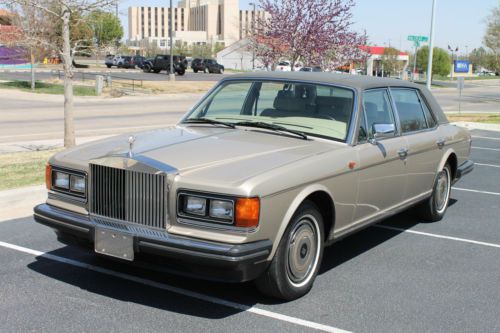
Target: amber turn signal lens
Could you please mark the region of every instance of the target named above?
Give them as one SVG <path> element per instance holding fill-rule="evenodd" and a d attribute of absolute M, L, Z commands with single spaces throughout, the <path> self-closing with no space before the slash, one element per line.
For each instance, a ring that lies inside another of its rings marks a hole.
<path fill-rule="evenodd" d="M 248 228 L 253 227 L 257 227 L 259 223 L 260 207 L 260 202 L 259 198 L 238 198 L 236 201 L 236 219 L 235 219 L 237 227 L 246 227 Z"/>
<path fill-rule="evenodd" d="M 45 178 L 46 188 L 49 190 L 51 190 L 52 186 L 52 169 L 51 165 L 46 164 L 45 174 Z"/>

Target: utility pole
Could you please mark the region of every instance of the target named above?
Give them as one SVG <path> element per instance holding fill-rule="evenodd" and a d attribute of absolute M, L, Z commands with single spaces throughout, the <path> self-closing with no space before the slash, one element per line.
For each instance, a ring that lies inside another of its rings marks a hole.
<path fill-rule="evenodd" d="M 434 34 L 435 16 L 436 8 L 436 4 L 437 0 L 433 0 L 432 7 L 431 22 L 431 26 L 429 44 L 428 62 L 427 71 L 426 85 L 429 90 L 431 89 L 432 75 L 433 50 Z"/>
<path fill-rule="evenodd" d="M 449 45 L 448 44 L 448 49 L 451 53 L 451 73 L 450 77 L 452 81 L 453 80 L 454 66 L 454 60 L 455 52 L 457 52 L 457 59 L 458 57 L 458 53 L 459 49 L 458 46 L 454 49 Z"/>
<path fill-rule="evenodd" d="M 253 3 L 249 3 L 249 5 L 253 5 L 252 24 L 252 40 L 253 38 L 252 47 L 252 70 L 255 70 L 255 35 L 256 11 L 256 4 L 254 1 Z"/>
<path fill-rule="evenodd" d="M 173 62 L 173 11 L 173 7 L 172 0 L 170 0 L 170 7 L 169 28 L 170 48 L 170 59 L 169 80 L 171 81 L 175 81 L 175 76 Z"/>

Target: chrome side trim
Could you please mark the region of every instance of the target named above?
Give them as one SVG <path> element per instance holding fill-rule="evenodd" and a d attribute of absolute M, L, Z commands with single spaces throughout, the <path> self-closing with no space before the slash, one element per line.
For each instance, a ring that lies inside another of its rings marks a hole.
<path fill-rule="evenodd" d="M 407 200 L 401 204 L 390 207 L 375 214 L 376 215 L 369 216 L 363 219 L 356 221 L 340 230 L 334 231 L 333 236 L 331 240 L 336 241 L 354 232 L 367 227 L 382 220 L 401 212 L 409 208 L 430 196 L 433 190 L 428 190 L 428 191 Z"/>

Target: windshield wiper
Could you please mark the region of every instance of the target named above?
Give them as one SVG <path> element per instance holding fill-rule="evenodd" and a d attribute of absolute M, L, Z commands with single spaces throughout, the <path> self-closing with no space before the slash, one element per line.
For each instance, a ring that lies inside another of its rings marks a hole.
<path fill-rule="evenodd" d="M 234 123 L 234 125 L 239 126 L 243 126 L 250 127 L 267 129 L 277 131 L 290 133 L 298 136 L 305 140 L 307 140 L 307 136 L 303 133 L 302 132 L 289 129 L 283 126 L 278 125 L 270 123 L 263 122 L 241 121 L 243 122 L 238 122 Z"/>
<path fill-rule="evenodd" d="M 192 119 L 187 119 L 182 122 L 183 123 L 205 124 L 223 125 L 224 126 L 235 129 L 235 125 L 232 123 L 223 122 L 208 118 L 190 118 Z"/>

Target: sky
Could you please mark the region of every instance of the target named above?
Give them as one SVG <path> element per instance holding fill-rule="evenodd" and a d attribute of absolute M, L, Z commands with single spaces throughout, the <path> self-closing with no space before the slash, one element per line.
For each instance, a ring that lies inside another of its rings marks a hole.
<path fill-rule="evenodd" d="M 392 46 L 402 50 L 411 50 L 413 44 L 407 41 L 407 35 L 416 35 L 429 36 L 432 4 L 432 0 L 355 0 L 356 5 L 353 9 L 353 29 L 361 33 L 366 29 L 370 45 L 385 46 Z M 436 0 L 435 45 L 444 48 L 450 45 L 454 48 L 459 47 L 459 54 L 465 54 L 466 50 L 470 51 L 475 48 L 482 46 L 482 41 L 486 27 L 485 20 L 490 13 L 492 8 L 500 4 L 500 0 Z M 128 39 L 127 8 L 131 6 L 169 6 L 169 0 L 122 0 L 120 6 L 120 16 L 125 29 L 125 35 Z M 249 4 L 253 0 L 240 0 L 240 9 L 249 9 Z M 174 6 L 178 2 L 174 0 Z"/>

